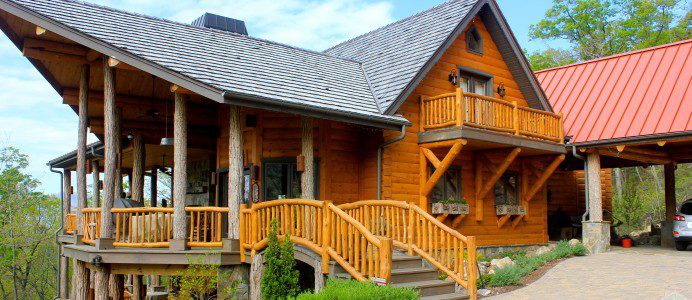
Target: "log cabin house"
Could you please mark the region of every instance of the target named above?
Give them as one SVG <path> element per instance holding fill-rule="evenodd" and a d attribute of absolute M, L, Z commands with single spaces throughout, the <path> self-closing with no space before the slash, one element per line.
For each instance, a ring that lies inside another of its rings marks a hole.
<path fill-rule="evenodd" d="M 252 37 L 242 21 L 206 14 L 188 25 L 72 0 L 0 0 L 0 28 L 79 116 L 77 149 L 48 163 L 64 175 L 64 231 L 58 236 L 61 243 L 60 298 L 122 298 L 124 275 L 133 275 L 132 298 L 143 299 L 142 275 L 171 275 L 187 265 L 191 257 L 201 256 L 222 266 L 220 285 L 229 285 L 232 279 L 242 282 L 237 297 L 256 297 L 269 220 L 277 219 L 281 234 L 289 234 L 296 245 L 296 258 L 314 272 L 302 272 L 318 290 L 326 275 L 366 280 L 377 278 L 394 285 L 418 287 L 424 296 L 476 297 L 476 252 L 486 247 L 548 243 L 548 194 L 545 183 L 567 157 L 561 114 L 555 114 L 494 0 L 453 0 L 317 53 Z M 156 183 L 145 193 L 143 177 L 171 176 L 173 189 L 167 199 L 158 199 Z M 88 200 L 87 173 L 98 183 Z M 77 196 L 77 211 L 69 212 L 72 189 Z M 129 179 L 130 195 L 122 195 L 124 175 Z M 100 141 L 87 146 L 87 132 L 95 134 Z M 68 294 L 68 265 L 72 265 L 71 289 Z M 447 274 L 453 281 L 438 280 L 438 271 Z M 125 198 L 128 207 L 113 207 Z"/>

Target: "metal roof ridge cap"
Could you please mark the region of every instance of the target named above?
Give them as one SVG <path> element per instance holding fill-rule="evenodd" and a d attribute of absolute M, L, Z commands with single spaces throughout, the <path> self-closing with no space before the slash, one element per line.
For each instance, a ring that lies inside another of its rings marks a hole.
<path fill-rule="evenodd" d="M 671 138 L 688 136 L 692 136 L 692 130 L 687 130 L 683 131 L 679 131 L 663 133 L 658 133 L 643 135 L 614 138 L 607 139 L 586 141 L 580 142 L 576 142 L 572 143 L 574 146 L 582 148 L 586 147 L 607 146 L 635 142 L 635 143 L 652 141 L 651 142 L 663 139 Z"/>

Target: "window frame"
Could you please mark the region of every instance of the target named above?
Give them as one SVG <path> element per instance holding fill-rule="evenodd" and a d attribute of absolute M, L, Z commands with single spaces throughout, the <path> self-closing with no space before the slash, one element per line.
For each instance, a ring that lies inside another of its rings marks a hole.
<path fill-rule="evenodd" d="M 443 201 L 448 198 L 446 196 L 447 190 L 446 185 L 447 187 L 447 182 L 446 178 L 448 172 L 452 171 L 457 173 L 457 178 L 456 182 L 458 189 L 458 194 L 455 200 L 460 201 L 463 199 L 462 194 L 463 189 L 462 186 L 462 167 L 453 165 L 448 168 L 440 179 L 443 183 L 442 190 L 442 197 Z M 430 176 L 435 170 L 434 166 L 429 166 Z M 431 191 L 431 196 L 435 190 L 438 186 L 439 181 L 435 185 Z M 441 201 L 434 201 L 430 195 L 430 203 L 437 203 Z"/>
<path fill-rule="evenodd" d="M 297 161 L 296 157 L 281 157 L 277 158 L 261 158 L 261 179 L 260 183 L 261 195 L 261 201 L 267 201 L 278 200 L 276 199 L 267 199 L 266 180 L 267 176 L 266 167 L 269 164 L 286 164 L 298 167 L 297 166 Z M 314 168 L 314 185 L 315 199 L 319 199 L 319 184 L 320 180 L 319 167 L 319 158 L 313 158 Z M 289 179 L 289 186 L 287 187 L 288 191 L 292 191 L 292 188 L 294 184 L 292 176 Z"/>
<path fill-rule="evenodd" d="M 466 48 L 468 52 L 481 56 L 483 55 L 483 40 L 481 35 L 477 28 L 473 23 L 466 32 L 465 34 L 466 38 Z M 470 47 L 471 39 L 473 38 L 476 40 L 479 47 L 479 49 L 473 49 Z"/>
<path fill-rule="evenodd" d="M 493 188 L 494 196 L 494 206 L 501 205 L 520 205 L 520 177 L 518 172 L 510 171 L 508 170 L 501 176 L 495 184 Z M 515 194 L 514 192 L 515 203 L 508 204 L 508 194 L 507 188 L 503 183 L 503 192 L 504 190 L 503 197 L 503 203 L 499 204 L 497 203 L 497 199 L 498 195 L 497 195 L 495 186 L 498 184 L 501 184 L 500 180 L 504 181 L 510 177 L 515 177 Z"/>
<path fill-rule="evenodd" d="M 478 94 L 490 97 L 494 97 L 494 77 L 492 74 L 475 69 L 462 66 L 457 66 L 459 73 L 458 87 L 463 89 L 462 84 L 463 82 L 462 78 L 478 81 L 485 81 L 486 85 L 484 93 L 479 93 L 474 90 L 472 93 Z"/>

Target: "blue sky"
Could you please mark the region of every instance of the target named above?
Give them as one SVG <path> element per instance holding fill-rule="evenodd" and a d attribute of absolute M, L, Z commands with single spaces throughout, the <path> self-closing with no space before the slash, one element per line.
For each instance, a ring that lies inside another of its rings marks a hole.
<path fill-rule="evenodd" d="M 206 11 L 245 20 L 250 35 L 315 50 L 322 50 L 338 42 L 406 17 L 443 2 L 439 0 L 422 1 L 410 0 L 399 1 L 387 0 L 325 0 L 319 1 L 295 0 L 179 0 L 172 2 L 168 0 L 87 0 L 91 2 L 126 10 L 188 23 Z M 57 194 L 60 188 L 58 175 L 48 172 L 47 161 L 76 148 L 76 115 L 67 105 L 63 105 L 59 96 L 7 38 L 4 34 L 0 34 L 0 147 L 13 146 L 30 156 L 29 172 L 41 181 L 43 191 Z M 541 19 L 551 4 L 551 0 L 532 0 L 529 6 L 526 1 L 510 0 L 497 0 L 521 47 L 532 51 L 548 47 L 543 41 L 528 41 L 528 27 Z M 92 135 L 89 141 L 96 141 Z M 553 42 L 552 46 L 561 46 Z"/>

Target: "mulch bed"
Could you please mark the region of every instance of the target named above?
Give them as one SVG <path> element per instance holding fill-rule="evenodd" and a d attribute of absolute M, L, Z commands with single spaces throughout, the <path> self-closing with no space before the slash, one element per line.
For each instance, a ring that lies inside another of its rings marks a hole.
<path fill-rule="evenodd" d="M 520 285 L 509 286 L 497 287 L 493 287 L 487 286 L 486 288 L 491 290 L 491 295 L 496 295 L 505 293 L 513 291 L 528 285 L 534 282 L 543 276 L 545 273 L 556 265 L 567 259 L 563 258 L 552 261 L 546 264 L 534 271 L 530 274 L 526 276 L 522 277 Z"/>

